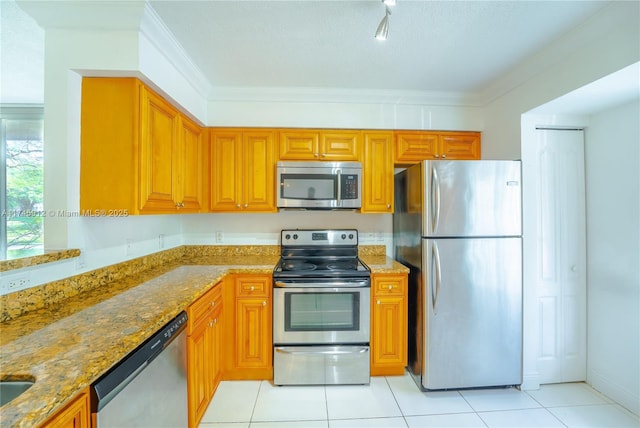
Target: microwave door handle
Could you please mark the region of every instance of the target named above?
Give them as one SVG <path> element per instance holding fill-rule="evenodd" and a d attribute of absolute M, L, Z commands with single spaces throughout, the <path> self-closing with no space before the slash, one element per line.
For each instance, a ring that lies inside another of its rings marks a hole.
<path fill-rule="evenodd" d="M 341 170 L 338 169 L 336 172 L 337 172 L 337 206 L 341 206 L 342 205 L 341 200 Z"/>

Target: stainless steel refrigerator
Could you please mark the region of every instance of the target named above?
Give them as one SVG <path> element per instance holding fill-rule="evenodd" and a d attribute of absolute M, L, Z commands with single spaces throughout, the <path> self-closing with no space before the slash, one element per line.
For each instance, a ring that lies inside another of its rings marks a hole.
<path fill-rule="evenodd" d="M 522 252 L 521 165 L 519 161 L 424 161 L 395 174 L 395 213 L 393 217 L 395 258 L 410 268 L 409 287 L 409 340 L 408 367 L 416 382 L 424 390 L 455 389 L 518 385 L 522 383 Z"/>

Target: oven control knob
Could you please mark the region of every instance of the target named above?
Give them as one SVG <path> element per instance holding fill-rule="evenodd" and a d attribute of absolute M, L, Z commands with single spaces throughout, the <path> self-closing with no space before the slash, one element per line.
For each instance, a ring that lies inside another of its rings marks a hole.
<path fill-rule="evenodd" d="M 354 235 L 353 234 L 349 234 L 349 239 L 353 239 L 354 237 Z"/>
<path fill-rule="evenodd" d="M 294 240 L 297 240 L 298 239 L 298 235 L 296 234 L 294 234 L 293 237 Z"/>
<path fill-rule="evenodd" d="M 342 234 L 341 237 L 344 241 L 346 238 L 346 234 Z"/>
<path fill-rule="evenodd" d="M 290 234 L 286 234 L 285 237 L 286 240 L 288 240 L 292 237 L 291 236 Z"/>

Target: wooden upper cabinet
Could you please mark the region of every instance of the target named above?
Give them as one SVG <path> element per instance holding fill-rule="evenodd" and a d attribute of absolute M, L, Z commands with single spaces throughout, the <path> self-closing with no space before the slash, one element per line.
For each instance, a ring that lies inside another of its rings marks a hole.
<path fill-rule="evenodd" d="M 182 118 L 180 130 L 181 134 L 181 144 L 178 159 L 181 163 L 179 167 L 181 171 L 177 176 L 181 178 L 178 182 L 178 198 L 185 206 L 182 208 L 192 211 L 199 211 L 204 208 L 203 203 L 205 176 L 203 169 L 203 159 L 205 158 L 204 147 L 204 132 L 202 128 L 192 121 L 186 118 Z"/>
<path fill-rule="evenodd" d="M 481 158 L 481 134 L 478 132 L 445 132 L 439 134 L 439 153 L 441 159 L 472 160 L 479 159 Z"/>
<path fill-rule="evenodd" d="M 211 181 L 210 210 L 218 212 L 275 212 L 275 131 L 268 129 L 212 128 L 210 136 L 211 170 Z"/>
<path fill-rule="evenodd" d="M 284 129 L 279 131 L 279 160 L 309 160 L 332 161 L 358 161 L 360 152 L 360 132 L 351 130 L 324 130 L 302 129 Z"/>
<path fill-rule="evenodd" d="M 395 163 L 402 164 L 413 164 L 422 160 L 445 159 L 459 160 L 466 159 L 480 159 L 481 155 L 481 134 L 478 132 L 451 132 L 411 131 L 395 131 Z"/>
<path fill-rule="evenodd" d="M 179 130 L 179 113 L 169 103 L 141 85 L 141 124 L 140 159 L 140 180 L 139 205 L 141 213 L 148 212 L 152 213 L 169 209 L 173 211 L 178 208 L 181 201 L 177 200 L 176 194 L 179 186 L 178 176 L 181 172 L 179 166 L 181 162 L 178 158 L 180 149 L 178 141 L 180 137 Z"/>
<path fill-rule="evenodd" d="M 363 154 L 363 173 L 362 198 L 361 213 L 393 213 L 394 204 L 394 175 L 393 152 L 393 133 L 390 131 L 365 131 L 363 134 L 364 145 Z"/>
<path fill-rule="evenodd" d="M 411 163 L 416 163 L 422 160 L 434 158 L 437 152 L 438 138 L 437 134 L 431 134 L 419 131 L 404 131 L 395 133 L 395 162 L 400 163 L 404 162 Z"/>
<path fill-rule="evenodd" d="M 198 212 L 202 206 L 203 148 L 202 129 L 170 104 L 135 78 L 84 78 L 82 85 L 81 131 L 80 206 L 83 215 L 114 215 Z"/>

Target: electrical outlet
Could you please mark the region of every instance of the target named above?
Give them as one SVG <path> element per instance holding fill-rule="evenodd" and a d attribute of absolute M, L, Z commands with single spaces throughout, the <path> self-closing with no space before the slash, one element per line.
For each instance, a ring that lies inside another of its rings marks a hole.
<path fill-rule="evenodd" d="M 216 243 L 223 243 L 224 241 L 224 236 L 222 231 L 216 231 L 216 233 L 215 237 Z"/>
<path fill-rule="evenodd" d="M 158 243 L 159 249 L 163 249 L 165 246 L 165 236 L 164 234 L 160 234 L 158 237 Z"/>
<path fill-rule="evenodd" d="M 8 281 L 6 286 L 8 291 L 14 291 L 21 290 L 25 288 L 28 288 L 30 284 L 30 277 L 26 274 L 21 276 L 13 278 Z"/>

